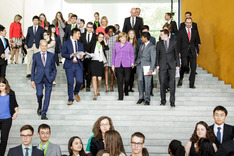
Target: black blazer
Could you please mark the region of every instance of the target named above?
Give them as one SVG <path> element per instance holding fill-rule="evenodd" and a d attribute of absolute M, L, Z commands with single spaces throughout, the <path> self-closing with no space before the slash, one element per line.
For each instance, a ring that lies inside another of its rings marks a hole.
<path fill-rule="evenodd" d="M 96 155 L 98 152 L 99 151 L 104 149 L 104 145 L 103 140 L 104 139 L 96 140 L 94 136 L 91 140 L 90 149 L 91 154 L 92 152 L 92 156 L 96 156 Z"/>
<path fill-rule="evenodd" d="M 5 54 L 5 49 L 7 49 L 8 47 L 10 51 L 11 49 L 9 45 L 8 39 L 5 38 L 6 42 L 6 48 L 4 46 L 4 44 L 0 38 L 0 56 L 3 54 Z M 7 60 L 3 59 L 0 57 L 0 65 L 2 65 L 7 64 Z"/>
<path fill-rule="evenodd" d="M 39 48 L 40 40 L 43 39 L 43 35 L 44 31 L 43 27 L 39 26 L 38 26 L 36 34 L 34 36 L 33 30 L 33 26 L 32 26 L 28 28 L 27 35 L 25 41 L 25 45 L 27 45 L 27 48 L 32 48 L 34 41 L 35 38 L 35 43 L 37 48 Z"/>
<path fill-rule="evenodd" d="M 87 41 L 86 36 L 87 32 L 83 33 L 82 32 L 80 40 L 83 44 L 84 50 L 85 51 L 90 53 L 91 49 L 91 48 L 96 42 L 96 34 L 94 33 L 92 33 L 92 37 L 89 43 Z"/>
<path fill-rule="evenodd" d="M 66 25 L 65 29 L 64 40 L 65 41 L 70 39 L 71 33 L 71 24 L 67 24 L 69 25 Z M 76 29 L 77 27 L 77 23 L 75 27 Z"/>
<path fill-rule="evenodd" d="M 19 145 L 19 146 L 12 148 L 10 148 L 10 149 L 7 156 L 23 156 L 22 145 Z M 44 155 L 43 151 L 42 151 L 36 148 L 38 147 L 34 146 L 33 145 L 32 156 L 44 156 Z"/>
<path fill-rule="evenodd" d="M 228 153 L 234 151 L 234 141 L 233 140 L 229 140 L 231 141 L 228 141 L 220 145 L 218 151 L 216 152 L 216 156 L 228 156 Z"/>
<path fill-rule="evenodd" d="M 94 32 L 95 34 L 96 32 L 96 30 L 100 25 L 101 27 L 99 20 L 98 23 L 98 27 L 96 25 L 94 20 L 93 26 Z"/>
<path fill-rule="evenodd" d="M 172 34 L 177 35 L 178 33 L 177 25 L 175 21 L 171 21 L 170 24 L 172 29 L 171 32 Z"/>
<path fill-rule="evenodd" d="M 143 19 L 140 17 L 136 17 L 136 19 L 135 24 L 133 29 L 131 25 L 130 17 L 129 17 L 125 18 L 125 19 L 122 31 L 126 33 L 128 33 L 130 29 L 131 31 L 132 29 L 135 30 L 137 40 L 140 36 L 141 28 L 142 28 L 143 24 Z"/>
<path fill-rule="evenodd" d="M 182 58 L 185 57 L 189 56 L 190 51 L 188 50 L 191 49 L 191 51 L 192 57 L 196 57 L 199 52 L 198 47 L 198 34 L 196 29 L 195 31 L 192 27 L 191 32 L 191 39 L 190 43 L 189 40 L 186 29 L 181 29 L 178 33 L 177 38 L 177 42 L 179 53 L 180 53 Z"/>
<path fill-rule="evenodd" d="M 197 25 L 197 23 L 193 22 L 192 23 L 192 28 L 196 30 L 197 30 L 198 34 L 198 44 L 201 44 L 199 33 Z M 181 23 L 179 28 L 180 30 L 185 28 L 185 22 Z"/>
<path fill-rule="evenodd" d="M 10 108 L 10 113 L 12 117 L 15 112 L 15 108 L 18 107 L 18 104 L 16 100 L 16 98 L 15 93 L 12 89 L 9 94 L 9 98 Z"/>
<path fill-rule="evenodd" d="M 167 64 L 169 65 L 171 69 L 175 69 L 177 65 L 178 68 L 180 65 L 178 52 L 176 40 L 172 39 L 170 39 L 169 42 L 169 46 L 167 52 L 164 45 L 164 41 L 162 40 L 158 42 L 157 41 L 156 52 L 156 66 L 159 66 L 159 69 L 162 70 L 166 70 L 167 68 Z"/>
<path fill-rule="evenodd" d="M 228 141 L 233 140 L 232 135 L 234 134 L 233 130 L 233 126 L 226 124 L 224 124 L 223 136 L 222 140 L 222 144 Z M 215 143 L 219 149 L 220 144 L 217 139 L 217 136 L 215 142 Z M 211 129 L 214 133 L 214 124 L 210 126 Z M 215 133 L 214 135 L 216 136 Z"/>
<path fill-rule="evenodd" d="M 59 58 L 58 54 L 61 53 L 61 47 L 62 49 L 60 37 L 57 35 L 55 37 L 55 43 L 56 41 L 55 47 L 54 60 L 57 65 L 58 67 L 59 65 Z"/>

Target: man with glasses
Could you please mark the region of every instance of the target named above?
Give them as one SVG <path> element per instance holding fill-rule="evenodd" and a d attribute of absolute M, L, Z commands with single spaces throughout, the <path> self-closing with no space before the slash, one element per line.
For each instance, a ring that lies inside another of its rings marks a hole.
<path fill-rule="evenodd" d="M 51 129 L 49 125 L 45 124 L 41 124 L 38 128 L 38 132 L 37 135 L 40 139 L 41 142 L 40 143 L 37 148 L 42 151 L 44 152 L 44 156 L 61 156 L 61 150 L 59 145 L 54 144 L 49 141 L 49 139 L 51 135 Z"/>
<path fill-rule="evenodd" d="M 134 132 L 136 133 L 132 134 L 131 139 L 131 145 L 132 151 L 131 156 L 141 156 L 146 154 L 144 153 L 148 153 L 148 152 L 146 148 L 144 148 L 145 136 L 140 132 Z"/>
<path fill-rule="evenodd" d="M 30 125 L 24 125 L 20 130 L 20 134 L 22 142 L 22 144 L 16 147 L 10 149 L 8 153 L 8 156 L 44 156 L 43 152 L 32 145 L 32 140 L 34 137 L 34 130 L 32 126 Z"/>

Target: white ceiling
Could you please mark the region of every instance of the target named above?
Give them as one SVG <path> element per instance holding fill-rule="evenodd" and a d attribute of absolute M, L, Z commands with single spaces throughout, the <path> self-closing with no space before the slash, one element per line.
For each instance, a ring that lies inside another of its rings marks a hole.
<path fill-rule="evenodd" d="M 171 0 L 64 0 L 65 2 L 70 3 L 171 3 Z M 179 0 L 173 0 L 175 3 Z"/>

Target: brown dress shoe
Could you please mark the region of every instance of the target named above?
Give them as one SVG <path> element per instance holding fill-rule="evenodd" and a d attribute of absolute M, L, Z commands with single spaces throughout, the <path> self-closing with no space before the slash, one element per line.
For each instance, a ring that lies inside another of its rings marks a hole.
<path fill-rule="evenodd" d="M 73 103 L 73 101 L 68 101 L 67 105 L 72 105 Z"/>
<path fill-rule="evenodd" d="M 80 88 L 81 91 L 84 87 L 83 83 Z"/>
<path fill-rule="evenodd" d="M 78 94 L 74 94 L 76 101 L 79 102 L 80 100 L 80 96 Z"/>

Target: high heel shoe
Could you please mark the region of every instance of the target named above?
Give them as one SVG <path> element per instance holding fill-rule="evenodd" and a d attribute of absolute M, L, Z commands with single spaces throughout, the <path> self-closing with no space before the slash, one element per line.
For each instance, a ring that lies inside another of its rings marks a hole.
<path fill-rule="evenodd" d="M 100 96 L 99 89 L 97 92 L 97 96 Z"/>
<path fill-rule="evenodd" d="M 95 95 L 93 99 L 95 102 L 97 99 L 97 95 Z"/>
<path fill-rule="evenodd" d="M 106 91 L 104 92 L 109 92 L 109 87 L 110 86 L 106 85 Z"/>
<path fill-rule="evenodd" d="M 114 92 L 113 86 L 112 84 L 110 91 L 113 92 Z"/>

